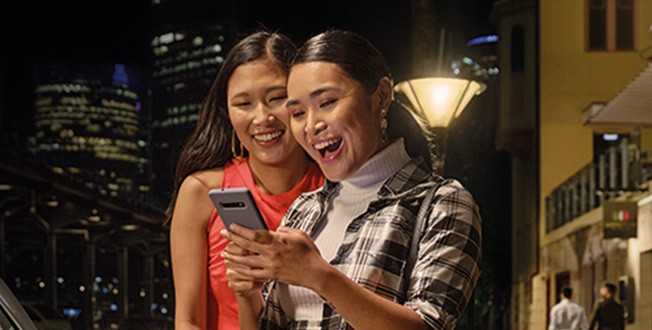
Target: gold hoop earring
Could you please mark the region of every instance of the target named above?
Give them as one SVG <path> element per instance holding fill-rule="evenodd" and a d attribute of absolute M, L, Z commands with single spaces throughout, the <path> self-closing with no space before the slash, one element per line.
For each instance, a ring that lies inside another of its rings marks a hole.
<path fill-rule="evenodd" d="M 243 146 L 241 142 L 236 142 L 237 138 L 235 132 L 236 131 L 232 131 L 232 135 L 231 148 L 232 154 L 236 161 L 240 161 L 244 156 L 244 150 Z M 239 154 L 236 153 L 236 144 L 239 144 Z"/>

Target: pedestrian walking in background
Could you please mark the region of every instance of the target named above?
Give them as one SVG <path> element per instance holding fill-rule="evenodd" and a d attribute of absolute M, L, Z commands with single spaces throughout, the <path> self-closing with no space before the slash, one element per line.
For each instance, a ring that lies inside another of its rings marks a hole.
<path fill-rule="evenodd" d="M 561 289 L 560 299 L 562 300 L 553 307 L 550 312 L 550 322 L 547 330 L 584 330 L 588 329 L 588 324 L 586 314 L 583 307 L 572 301 L 573 293 L 572 288 L 566 286 Z"/>
<path fill-rule="evenodd" d="M 615 300 L 615 295 L 617 290 L 616 286 L 612 283 L 607 282 L 601 287 L 600 292 L 603 298 L 603 300 L 597 303 L 594 309 L 594 313 L 591 320 L 590 329 L 593 330 L 596 324 L 598 325 L 598 330 L 625 330 L 625 322 L 624 307 L 619 302 Z"/>

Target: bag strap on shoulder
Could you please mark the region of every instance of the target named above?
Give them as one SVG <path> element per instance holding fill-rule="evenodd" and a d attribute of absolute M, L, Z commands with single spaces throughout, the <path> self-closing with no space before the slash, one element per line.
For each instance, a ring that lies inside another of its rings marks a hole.
<path fill-rule="evenodd" d="M 422 201 L 419 211 L 415 220 L 414 229 L 412 237 L 404 274 L 404 279 L 403 283 L 405 298 L 407 301 L 410 280 L 412 272 L 418 257 L 418 253 L 419 245 L 426 221 L 428 209 L 431 204 L 434 194 L 442 183 L 438 183 L 428 190 Z"/>

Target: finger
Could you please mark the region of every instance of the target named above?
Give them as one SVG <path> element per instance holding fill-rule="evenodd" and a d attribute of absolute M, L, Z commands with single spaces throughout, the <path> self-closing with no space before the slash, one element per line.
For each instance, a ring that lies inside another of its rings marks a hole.
<path fill-rule="evenodd" d="M 284 238 L 291 237 L 310 237 L 303 231 L 295 228 L 285 227 L 279 227 L 276 232 L 277 235 L 279 235 Z"/>
<path fill-rule="evenodd" d="M 276 278 L 272 273 L 270 270 L 262 268 L 246 268 L 248 269 L 243 269 L 239 276 L 241 276 L 260 282 L 265 282 L 271 279 L 275 279 Z"/>
<path fill-rule="evenodd" d="M 226 273 L 228 280 L 229 281 L 253 281 L 256 279 L 250 275 L 244 274 L 249 268 L 245 268 L 235 269 L 231 268 L 233 269 L 228 269 L 227 268 Z"/>
<path fill-rule="evenodd" d="M 265 260 L 259 255 L 248 255 L 244 256 L 240 255 L 234 255 L 225 251 L 220 254 L 222 258 L 231 263 L 243 266 L 250 268 L 263 268 L 265 264 Z"/>
<path fill-rule="evenodd" d="M 235 224 L 231 224 L 229 227 L 230 231 L 231 231 L 239 236 L 243 237 L 251 241 L 262 243 L 268 243 L 270 240 L 270 232 L 266 230 L 254 230 Z"/>
<path fill-rule="evenodd" d="M 232 242 L 231 242 L 226 246 L 225 251 L 227 252 L 234 255 L 247 255 L 248 253 L 248 251 L 242 248 L 236 244 Z"/>
<path fill-rule="evenodd" d="M 245 293 L 245 292 L 253 290 L 256 286 L 256 282 L 254 281 L 229 281 L 228 284 L 229 288 L 235 292 L 236 293 Z"/>
<path fill-rule="evenodd" d="M 277 232 L 286 233 L 291 233 L 298 229 L 282 226 L 277 229 Z"/>
<path fill-rule="evenodd" d="M 230 280 L 232 275 L 233 278 L 238 278 L 246 280 L 254 280 L 264 282 L 275 277 L 275 272 L 268 267 L 263 267 L 260 265 L 266 264 L 265 260 L 259 256 L 250 256 L 246 257 L 236 256 L 227 256 L 224 259 L 226 264 L 227 276 Z"/>
<path fill-rule="evenodd" d="M 225 260 L 225 264 L 227 276 L 230 274 L 243 274 L 246 270 L 250 269 L 250 267 L 227 260 Z M 241 275 L 244 276 L 246 275 Z"/>
<path fill-rule="evenodd" d="M 264 245 L 242 236 L 235 232 L 230 232 L 226 230 L 222 230 L 220 233 L 223 237 L 229 240 L 241 248 L 255 253 L 259 253 L 265 250 Z M 239 227 L 242 228 L 244 227 Z"/>

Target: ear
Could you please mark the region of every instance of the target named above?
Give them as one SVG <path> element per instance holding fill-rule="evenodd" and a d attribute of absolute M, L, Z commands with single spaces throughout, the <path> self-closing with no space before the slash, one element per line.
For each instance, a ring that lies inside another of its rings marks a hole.
<path fill-rule="evenodd" d="M 374 93 L 374 99 L 375 105 L 379 106 L 381 110 L 382 109 L 388 109 L 393 99 L 394 95 L 393 84 L 391 80 L 387 77 L 382 77 L 379 81 L 376 89 Z"/>

